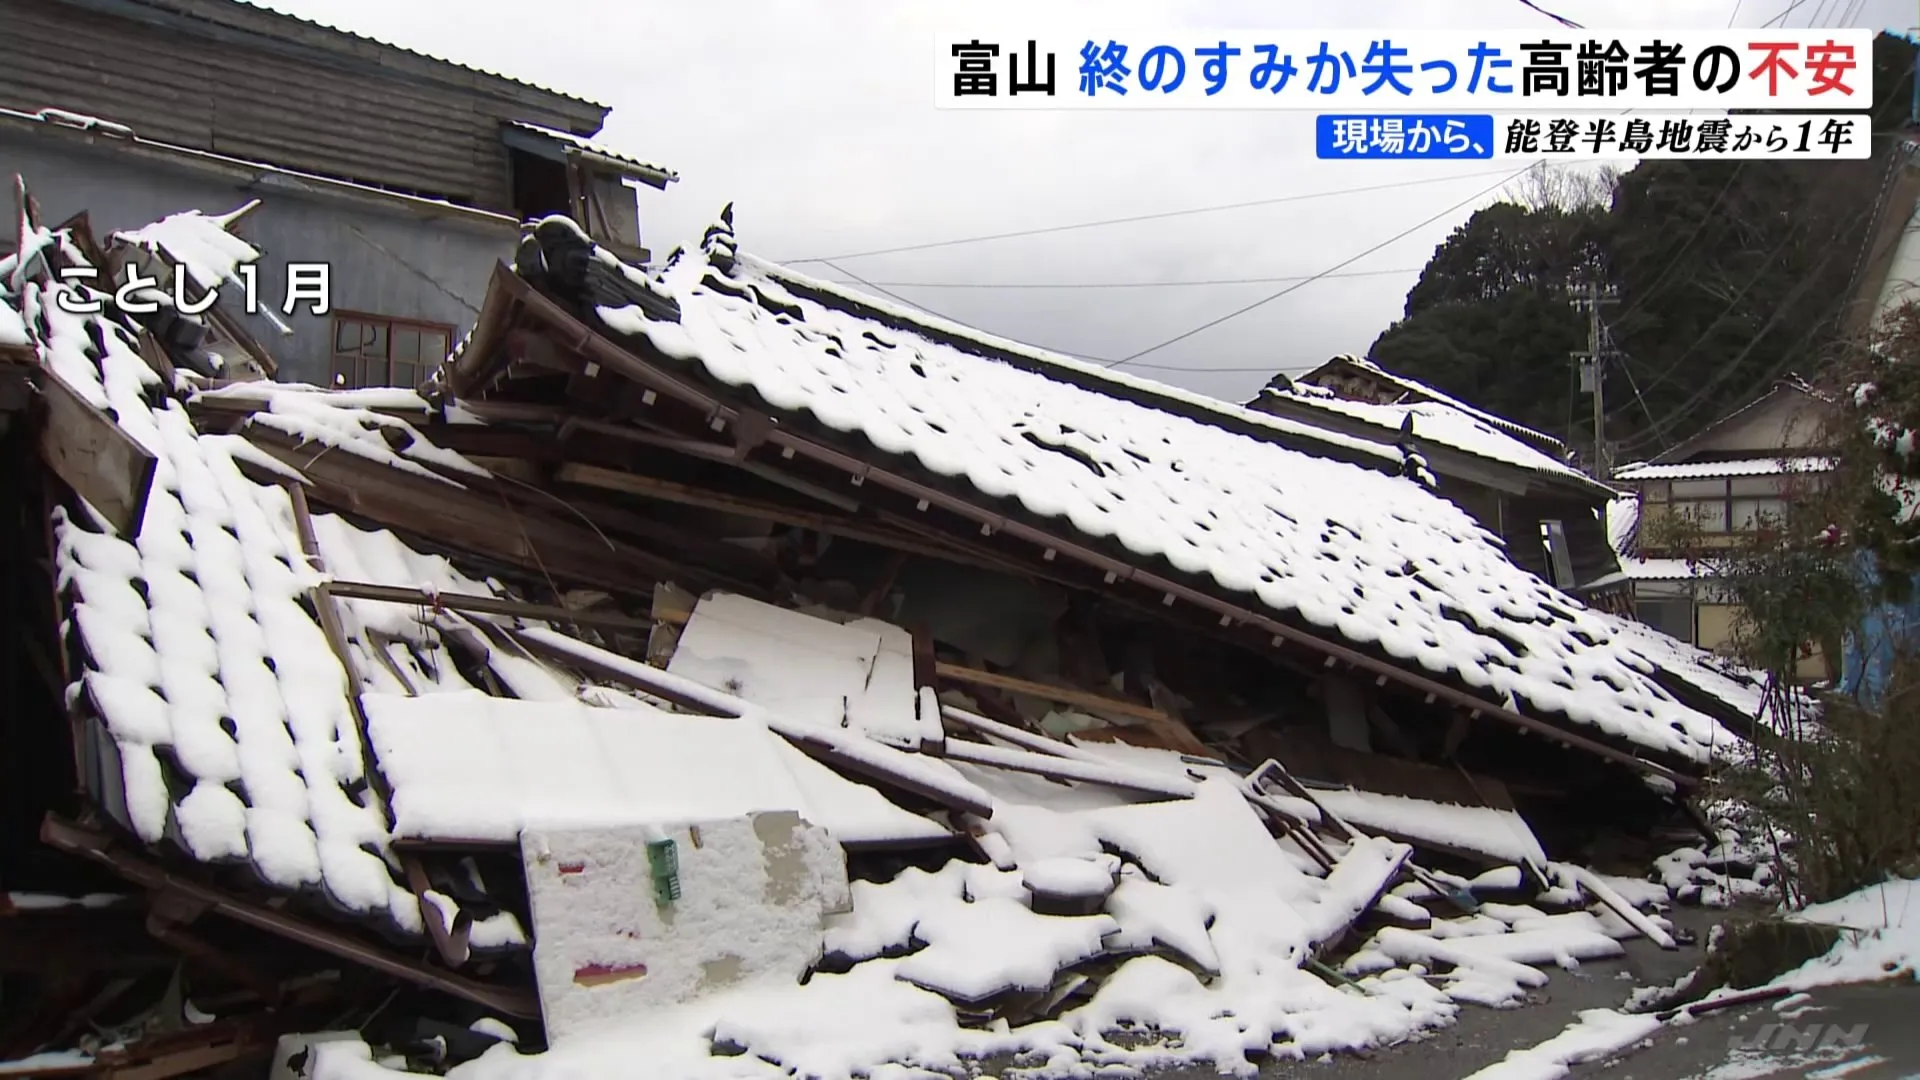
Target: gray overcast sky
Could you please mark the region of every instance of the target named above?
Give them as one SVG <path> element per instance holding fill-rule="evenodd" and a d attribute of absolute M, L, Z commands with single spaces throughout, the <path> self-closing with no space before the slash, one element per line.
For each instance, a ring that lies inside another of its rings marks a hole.
<path fill-rule="evenodd" d="M 1427 178 L 1435 182 L 1383 191 L 843 261 L 845 269 L 875 283 L 1131 282 L 1314 275 L 1462 200 L 1491 182 L 1490 163 L 1322 162 L 1314 159 L 1311 112 L 1028 112 L 935 110 L 931 101 L 932 36 L 963 9 L 991 30 L 1016 24 L 1022 8 L 1112 25 L 1236 28 L 1553 28 L 1554 23 L 1515 0 L 1344 0 L 1340 4 L 1243 0 L 949 0 L 643 0 L 264 0 L 266 6 L 611 105 L 601 143 L 681 172 L 668 192 L 641 191 L 642 232 L 656 252 L 696 239 L 725 203 L 733 201 L 742 248 L 828 278 L 843 276 L 807 259 L 962 237 Z M 1126 371 L 1242 401 L 1275 370 L 1303 370 L 1338 352 L 1362 352 L 1401 311 L 1405 294 L 1436 245 L 1475 208 L 1470 204 L 1343 270 L 1400 272 L 1330 277 L 1127 366 Z M 886 287 L 920 306 L 1009 337 L 1093 358 L 1121 358 L 1281 289 L 1280 283 L 1169 288 L 1057 289 Z M 1792 2 L 1728 0 L 1540 0 L 1543 7 L 1590 27 L 1758 27 Z M 1911 0 L 1805 0 L 1778 25 L 1836 25 L 1907 30 L 1918 16 Z"/>

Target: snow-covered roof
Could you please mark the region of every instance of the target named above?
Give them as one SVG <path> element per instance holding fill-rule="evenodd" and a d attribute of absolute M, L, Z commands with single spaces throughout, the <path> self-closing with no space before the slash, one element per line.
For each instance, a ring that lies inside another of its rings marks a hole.
<path fill-rule="evenodd" d="M 1563 451 L 1565 447 L 1562 441 L 1544 433 L 1468 404 L 1430 385 L 1391 371 L 1364 357 L 1342 354 L 1302 378 L 1309 381 L 1322 372 L 1343 367 L 1394 387 L 1415 400 L 1429 401 L 1450 406 L 1487 424 L 1541 447 L 1548 447 Z"/>
<path fill-rule="evenodd" d="M 966 351 L 1036 371 L 1051 378 L 1089 388 L 1105 396 L 1125 399 L 1196 418 L 1234 431 L 1297 448 L 1310 447 L 1317 453 L 1367 461 L 1376 468 L 1396 472 L 1407 469 L 1408 459 L 1391 438 L 1365 438 L 1246 407 L 1106 366 L 995 335 L 945 318 L 850 289 L 839 283 L 811 277 L 770 262 L 753 260 L 767 276 L 833 302 L 853 305 L 873 313 L 887 321 L 955 344 Z"/>
<path fill-rule="evenodd" d="M 1831 470 L 1834 466 L 1833 459 L 1826 457 L 1799 457 L 1787 458 L 1777 457 L 1665 464 L 1639 464 L 1616 470 L 1614 478 L 1624 482 L 1652 480 L 1703 479 L 1726 477 L 1783 475 L 1789 473 L 1820 472 Z"/>
<path fill-rule="evenodd" d="M 761 770 L 787 779 L 735 793 L 767 809 L 799 809 L 846 841 L 898 839 L 943 831 L 783 745 L 771 745 L 750 725 L 683 724 L 621 686 L 585 682 L 564 668 L 498 645 L 481 624 L 502 621 L 373 600 L 337 599 L 346 650 L 371 722 L 363 733 L 350 696 L 351 675 L 320 620 L 315 588 L 328 578 L 442 595 L 512 598 L 496 580 L 480 580 L 382 530 L 368 531 L 335 514 L 313 511 L 307 537 L 290 491 L 301 475 L 240 435 L 199 433 L 190 417 L 191 386 L 166 386 L 139 353 L 134 325 L 107 307 L 90 315 L 67 310 L 57 294 L 86 287 L 37 275 L 13 292 L 10 276 L 0 275 L 0 324 L 20 326 L 42 362 L 157 460 L 138 535 L 127 539 L 84 503 L 53 512 L 54 560 L 64 623 L 77 660 L 68 697 L 95 727 L 88 766 L 96 802 L 142 842 L 169 846 L 200 862 L 247 866 L 266 886 L 321 898 L 331 909 L 407 939 L 425 934 L 420 900 L 408 886 L 391 844 L 396 838 L 509 839 L 514 821 L 627 824 L 660 811 L 655 796 L 730 747 L 761 746 Z M 428 409 L 411 390 L 347 391 L 251 382 L 206 393 L 265 405 L 249 422 L 451 488 L 488 475 L 463 457 L 430 445 L 399 412 Z M 445 705 L 484 696 L 455 659 L 459 641 L 514 698 L 490 727 L 471 714 L 488 745 L 466 747 L 434 725 L 436 711 L 404 702 L 443 695 Z M 524 946 L 525 930 L 505 911 L 474 919 L 474 949 Z M 627 730 L 633 719 L 676 725 L 670 747 Z M 538 754 L 499 735 L 509 722 L 541 733 Z M 43 229 L 29 245 L 80 254 Z M 719 785 L 738 777 L 722 761 L 708 779 Z M 640 778 L 635 770 L 672 769 L 673 778 Z"/>
<path fill-rule="evenodd" d="M 1712 576 L 1710 571 L 1701 565 L 1685 559 L 1660 558 L 1620 557 L 1621 572 L 1630 579 L 1638 581 L 1668 581 L 1691 580 Z"/>
<path fill-rule="evenodd" d="M 1532 472 L 1586 484 L 1594 483 L 1583 473 L 1509 433 L 1474 411 L 1444 400 L 1409 400 L 1393 404 L 1378 404 L 1347 399 L 1321 387 L 1303 382 L 1284 386 L 1268 386 L 1262 390 L 1262 398 L 1347 417 L 1376 426 L 1384 433 L 1410 432 L 1415 440 L 1428 442 Z"/>
<path fill-rule="evenodd" d="M 522 132 L 549 140 L 627 167 L 657 186 L 661 186 L 679 179 L 677 172 L 627 155 L 566 131 L 522 121 L 509 121 L 508 130 Z"/>
<path fill-rule="evenodd" d="M 1640 515 L 1640 502 L 1636 495 L 1624 495 L 1609 502 L 1605 509 L 1605 522 L 1609 543 L 1618 556 L 1630 556 L 1637 548 L 1637 534 Z"/>
<path fill-rule="evenodd" d="M 867 297 L 845 303 L 846 293 L 732 250 L 730 234 L 668 267 L 659 286 L 679 304 L 679 321 L 660 321 L 637 306 L 597 310 L 601 321 L 646 356 L 698 376 L 709 385 L 763 402 L 794 427 L 868 454 L 877 453 L 994 501 L 996 509 L 1106 542 L 1142 568 L 1164 566 L 1321 633 L 1376 650 L 1400 666 L 1460 680 L 1490 701 L 1570 720 L 1646 747 L 1698 761 L 1729 738 L 1716 722 L 1678 701 L 1658 680 L 1663 666 L 1684 678 L 1686 664 L 1648 655 L 1622 620 L 1586 608 L 1508 560 L 1499 542 L 1463 511 L 1416 482 L 1283 447 L 902 329 L 897 308 Z"/>

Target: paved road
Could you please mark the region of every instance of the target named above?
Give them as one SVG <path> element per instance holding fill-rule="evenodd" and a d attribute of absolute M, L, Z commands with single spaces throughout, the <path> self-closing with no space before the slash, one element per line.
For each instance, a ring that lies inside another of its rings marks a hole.
<path fill-rule="evenodd" d="M 1610 1080 L 1759 1080 L 1765 1078 L 1824 1080 L 1920 1080 L 1920 984 L 1906 983 L 1843 986 L 1817 991 L 1804 1003 L 1787 1002 L 1785 1007 L 1760 1006 L 1701 1017 L 1695 1024 L 1663 1029 L 1648 1048 L 1632 1051 L 1611 1062 L 1585 1065 L 1574 1070 L 1574 1078 L 1606 1077 Z"/>
<path fill-rule="evenodd" d="M 1824 1080 L 1920 1080 L 1920 986 L 1908 983 L 1830 988 L 1782 1009 L 1771 1003 L 1711 1014 L 1687 1025 L 1664 1028 L 1646 1044 L 1608 1061 L 1575 1067 L 1571 1080 L 1757 1080 L 1770 1077 Z M 1671 984 L 1701 961 L 1698 945 L 1665 953 L 1643 940 L 1628 942 L 1625 958 L 1588 962 L 1572 973 L 1549 968 L 1550 982 L 1521 1007 L 1498 1010 L 1464 1006 L 1456 1023 L 1410 1043 L 1364 1055 L 1344 1055 L 1327 1062 L 1272 1062 L 1260 1070 L 1261 1080 L 1458 1080 L 1503 1059 L 1510 1051 L 1540 1043 L 1557 1034 L 1584 1009 L 1621 1007 L 1634 987 Z M 1702 940 L 1719 914 L 1682 908 L 1674 917 Z M 1218 1076 L 1210 1067 L 1156 1074 L 1156 1080 L 1198 1080 Z M 1815 1023 L 1822 1026 L 1813 1046 L 1802 1052 L 1798 1041 Z"/>

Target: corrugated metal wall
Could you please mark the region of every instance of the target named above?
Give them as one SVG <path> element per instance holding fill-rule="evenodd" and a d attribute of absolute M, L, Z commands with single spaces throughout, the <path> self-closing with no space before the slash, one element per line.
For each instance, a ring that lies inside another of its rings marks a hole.
<path fill-rule="evenodd" d="M 503 101 L 398 75 L 368 70 L 364 62 L 331 64 L 323 58 L 295 55 L 89 12 L 49 0 L 0 0 L 0 106 L 30 112 L 53 107 L 124 123 L 141 137 L 498 210 L 509 210 L 508 166 L 499 135 L 501 122 L 512 118 L 562 128 L 578 125 L 584 104 L 569 109 Z"/>

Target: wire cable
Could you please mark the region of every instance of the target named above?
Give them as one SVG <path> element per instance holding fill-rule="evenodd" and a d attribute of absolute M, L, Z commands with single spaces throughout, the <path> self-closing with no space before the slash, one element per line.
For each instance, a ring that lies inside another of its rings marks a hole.
<path fill-rule="evenodd" d="M 1773 312 L 1765 324 L 1753 334 L 1744 348 L 1682 403 L 1646 432 L 1623 445 L 1623 450 L 1634 450 L 1658 441 L 1669 448 L 1674 443 L 1661 432 L 1701 403 L 1738 371 L 1741 364 L 1767 335 L 1768 331 L 1784 317 L 1796 297 L 1789 298 L 1773 306 Z M 1853 301 L 1852 290 L 1847 288 L 1836 300 L 1831 309 L 1812 321 L 1806 333 L 1783 353 L 1783 362 L 1762 383 L 1768 386 L 1794 365 L 1800 351 Z M 1801 293 L 1838 253 L 1830 246 L 1812 270 L 1801 276 L 1801 284 L 1794 290 Z M 1855 217 L 1857 221 L 1877 216 L 1877 205 Z M 1668 374 L 1677 369 L 1678 361 Z"/>
<path fill-rule="evenodd" d="M 900 288 L 1007 290 L 1051 290 L 1207 287 L 1258 284 L 1273 284 L 1303 281 L 1313 277 L 1328 278 L 1348 278 L 1422 273 L 1423 267 L 1349 271 L 1335 274 L 1175 280 L 1120 282 L 1007 282 L 900 281 L 857 279 L 857 283 L 873 288 L 884 286 Z"/>
<path fill-rule="evenodd" d="M 1079 230 L 1221 212 L 1414 187 L 1496 175 L 1496 169 L 1482 172 L 1438 176 L 1419 179 L 1305 193 L 1232 203 L 1189 208 L 991 234 L 987 234 L 812 258 L 773 260 L 782 264 L 818 263 L 924 250 Z"/>
<path fill-rule="evenodd" d="M 1779 23 L 1795 10 L 1805 4 L 1808 0 L 1794 0 L 1790 5 L 1772 18 L 1761 24 L 1761 28 L 1770 28 Z"/>
<path fill-rule="evenodd" d="M 1541 14 L 1565 27 L 1575 29 L 1584 29 L 1582 25 L 1546 9 L 1531 0 L 1518 0 L 1521 4 Z"/>
<path fill-rule="evenodd" d="M 1516 179 L 1532 168 L 1530 164 L 1408 228 L 1312 276 L 1248 304 L 1108 364 L 1109 369 L 1133 363 L 1140 358 L 1196 335 L 1266 305 L 1393 244 L 1475 202 Z"/>

